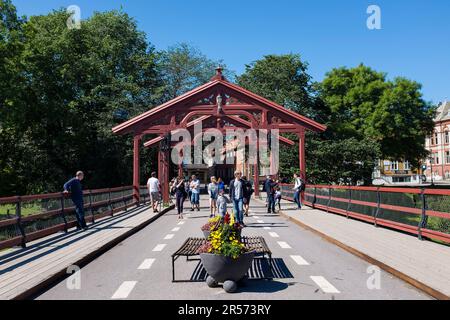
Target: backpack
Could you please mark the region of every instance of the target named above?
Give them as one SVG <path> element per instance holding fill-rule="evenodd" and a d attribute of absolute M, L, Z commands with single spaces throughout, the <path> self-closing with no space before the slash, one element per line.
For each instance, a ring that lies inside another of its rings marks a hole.
<path fill-rule="evenodd" d="M 306 184 L 304 180 L 300 178 L 301 184 L 300 188 L 300 192 L 304 192 L 306 188 Z"/>

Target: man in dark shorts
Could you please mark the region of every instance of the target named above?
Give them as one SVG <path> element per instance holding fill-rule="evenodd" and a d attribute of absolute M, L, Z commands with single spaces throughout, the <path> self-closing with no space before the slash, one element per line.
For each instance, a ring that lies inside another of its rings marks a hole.
<path fill-rule="evenodd" d="M 77 221 L 77 230 L 85 229 L 86 231 L 87 227 L 85 220 L 83 194 L 81 182 L 84 178 L 84 174 L 82 171 L 78 171 L 75 177 L 68 181 L 64 185 L 64 193 L 67 194 L 70 192 L 71 198 L 76 208 L 75 212 Z"/>

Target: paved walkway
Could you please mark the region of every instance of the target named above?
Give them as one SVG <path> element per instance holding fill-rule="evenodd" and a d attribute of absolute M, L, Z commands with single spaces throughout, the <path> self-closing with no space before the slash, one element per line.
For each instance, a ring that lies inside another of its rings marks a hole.
<path fill-rule="evenodd" d="M 253 200 L 250 217 L 246 218 L 247 227 L 242 231 L 245 236 L 263 236 L 273 253 L 276 276 L 272 281 L 264 280 L 247 280 L 235 294 L 226 294 L 222 288 L 209 288 L 204 282 L 184 283 L 172 283 L 171 256 L 188 237 L 202 237 L 200 227 L 208 220 L 209 214 L 206 209 L 186 215 L 186 219 L 179 221 L 176 212 L 172 210 L 140 231 L 128 238 L 81 269 L 80 276 L 81 289 L 68 289 L 66 281 L 62 281 L 37 298 L 40 299 L 68 299 L 72 300 L 83 299 L 135 299 L 208 300 L 293 299 L 429 299 L 428 295 L 386 272 L 381 271 L 379 275 L 380 284 L 378 288 L 369 286 L 371 265 L 365 261 L 329 242 L 308 230 L 301 228 L 288 219 L 278 215 L 267 214 L 263 204 Z M 176 261 L 177 279 L 202 278 L 198 262 L 189 262 L 181 258 Z M 203 208 L 207 208 L 207 200 L 203 197 L 201 203 Z"/>
<path fill-rule="evenodd" d="M 416 283 L 419 287 L 425 285 L 431 290 L 435 290 L 442 294 L 439 298 L 445 298 L 450 296 L 450 247 L 429 241 L 420 241 L 415 237 L 396 231 L 374 226 L 370 224 L 338 215 L 306 207 L 299 211 L 293 203 L 282 200 L 282 210 L 285 216 L 305 227 L 317 231 L 330 241 L 357 251 L 354 253 L 364 255 L 368 260 L 373 259 L 400 277 Z"/>
<path fill-rule="evenodd" d="M 158 217 L 145 206 L 134 209 L 129 209 L 128 212 L 119 213 L 112 217 L 105 218 L 92 225 L 88 231 L 83 232 L 74 230 L 66 234 L 60 233 L 29 243 L 27 249 L 14 249 L 0 253 L 0 300 L 19 298 L 26 296 L 38 286 L 46 284 L 59 275 L 66 274 L 69 266 L 87 261 L 94 256 L 109 248 L 122 238 L 132 233 L 134 229 L 143 227 Z"/>

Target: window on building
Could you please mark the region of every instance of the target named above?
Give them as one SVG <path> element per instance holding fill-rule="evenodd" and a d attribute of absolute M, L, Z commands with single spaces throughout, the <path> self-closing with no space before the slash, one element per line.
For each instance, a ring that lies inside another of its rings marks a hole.
<path fill-rule="evenodd" d="M 399 170 L 399 165 L 398 161 L 393 161 L 391 164 L 391 171 L 394 171 Z"/>
<path fill-rule="evenodd" d="M 445 162 L 448 164 L 450 164 L 450 151 L 446 151 L 445 154 Z"/>
<path fill-rule="evenodd" d="M 445 178 L 446 180 L 450 179 L 450 171 L 446 171 L 445 174 Z"/>
<path fill-rule="evenodd" d="M 409 170 L 407 171 L 411 170 L 411 166 L 409 161 L 405 161 L 404 164 L 404 170 Z"/>
<path fill-rule="evenodd" d="M 435 139 L 434 144 L 437 145 L 439 144 L 438 137 L 439 136 L 437 132 L 434 133 L 434 137 Z"/>
<path fill-rule="evenodd" d="M 444 136 L 444 138 L 445 144 L 449 144 L 450 140 L 449 131 L 445 131 Z"/>

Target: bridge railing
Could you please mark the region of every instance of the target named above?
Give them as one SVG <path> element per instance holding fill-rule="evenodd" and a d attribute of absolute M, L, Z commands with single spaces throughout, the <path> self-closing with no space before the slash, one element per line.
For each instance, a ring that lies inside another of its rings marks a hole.
<path fill-rule="evenodd" d="M 0 250 L 17 246 L 26 247 L 26 243 L 62 231 L 66 232 L 71 228 L 76 226 L 75 208 L 69 196 L 63 193 L 53 193 L 51 194 L 43 194 L 0 198 Z M 85 217 L 86 221 L 94 223 L 99 219 L 109 216 L 113 216 L 117 212 L 123 211 L 136 204 L 133 194 L 133 186 L 123 186 L 125 187 L 109 188 L 84 191 L 84 201 Z M 140 187 L 141 203 L 149 201 L 149 197 L 146 186 Z"/>
<path fill-rule="evenodd" d="M 420 240 L 424 237 L 444 242 L 450 244 L 450 190 L 418 188 L 359 187 L 345 186 L 307 185 L 304 195 L 304 203 L 311 207 L 372 223 L 376 226 L 382 226 L 417 235 Z M 293 201 L 293 185 L 285 184 L 281 186 L 283 197 L 287 200 Z"/>

